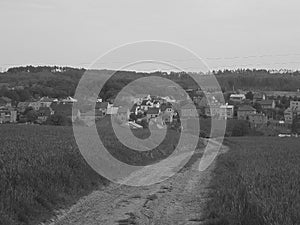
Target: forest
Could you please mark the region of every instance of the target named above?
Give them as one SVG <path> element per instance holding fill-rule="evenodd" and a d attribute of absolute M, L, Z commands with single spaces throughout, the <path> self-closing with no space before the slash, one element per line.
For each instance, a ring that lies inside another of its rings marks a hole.
<path fill-rule="evenodd" d="M 56 98 L 63 98 L 69 96 L 74 96 L 76 88 L 80 79 L 87 70 L 82 68 L 81 69 L 68 67 L 46 66 L 40 66 L 38 67 L 30 66 L 18 67 L 8 69 L 6 72 L 0 73 L 0 96 L 7 96 L 15 102 L 25 101 L 45 96 Z M 300 87 L 300 71 L 277 71 L 240 69 L 238 70 L 225 70 L 213 71 L 209 74 L 195 73 L 193 75 L 202 76 L 210 76 L 214 75 L 217 79 L 221 87 L 223 92 L 236 90 L 257 91 L 297 91 Z M 198 87 L 194 81 L 187 72 L 172 72 L 168 73 L 159 71 L 150 73 L 144 73 L 132 71 L 120 71 L 97 70 L 93 71 L 98 76 L 109 73 L 113 75 L 105 84 L 99 95 L 105 100 L 117 95 L 120 90 L 128 84 L 137 79 L 152 76 L 162 77 L 170 80 L 176 83 L 185 89 Z"/>

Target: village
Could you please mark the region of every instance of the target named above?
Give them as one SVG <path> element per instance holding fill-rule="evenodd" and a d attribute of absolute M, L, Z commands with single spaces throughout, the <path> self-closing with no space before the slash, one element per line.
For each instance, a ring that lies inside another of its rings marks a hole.
<path fill-rule="evenodd" d="M 180 119 L 194 117 L 199 117 L 205 119 L 210 118 L 224 120 L 231 120 L 248 121 L 250 127 L 254 129 L 259 129 L 270 133 L 275 130 L 280 133 L 291 133 L 294 126 L 298 124 L 300 113 L 300 92 L 261 92 L 241 91 L 225 93 L 211 93 L 196 89 L 186 89 L 187 96 L 185 100 L 176 100 L 171 96 L 154 96 L 147 94 L 138 94 L 130 99 L 129 106 L 115 104 L 113 99 L 104 102 L 100 97 L 97 100 L 94 111 L 89 108 L 85 110 L 72 111 L 73 106 L 78 101 L 72 97 L 61 99 L 50 98 L 45 96 L 31 101 L 21 102 L 13 104 L 12 100 L 7 97 L 0 97 L 0 124 L 11 123 L 66 125 L 69 121 L 69 123 L 81 121 L 84 124 L 89 125 L 107 116 L 113 116 L 118 123 L 127 125 L 133 128 L 144 128 L 150 126 L 154 126 L 158 128 L 162 128 L 169 125 L 179 126 Z M 194 105 L 188 104 L 188 99 L 192 99 Z"/>

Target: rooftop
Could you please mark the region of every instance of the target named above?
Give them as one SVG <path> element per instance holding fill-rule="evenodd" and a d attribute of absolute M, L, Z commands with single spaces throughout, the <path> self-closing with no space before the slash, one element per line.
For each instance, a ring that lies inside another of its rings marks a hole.
<path fill-rule="evenodd" d="M 259 102 L 259 104 L 264 105 L 272 105 L 274 101 L 275 100 L 263 100 Z"/>
<path fill-rule="evenodd" d="M 240 106 L 238 109 L 238 111 L 256 111 L 256 109 L 249 105 L 243 105 L 244 106 Z"/>
<path fill-rule="evenodd" d="M 159 114 L 159 112 L 160 112 L 158 108 L 150 108 L 147 112 L 147 114 Z"/>

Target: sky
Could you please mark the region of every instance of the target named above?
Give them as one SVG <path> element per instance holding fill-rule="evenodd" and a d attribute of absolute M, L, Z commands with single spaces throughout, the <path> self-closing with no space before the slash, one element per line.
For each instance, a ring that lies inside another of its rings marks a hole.
<path fill-rule="evenodd" d="M 296 0 L 177 0 L 154 0 L 150 1 L 140 0 L 43 0 L 0 0 L 0 71 L 12 66 L 25 65 L 54 65 L 82 67 L 87 67 L 96 59 L 110 50 L 126 43 L 145 40 L 160 40 L 179 44 L 191 50 L 201 57 L 211 69 L 261 68 L 272 69 L 300 69 L 300 15 L 299 11 L 300 1 Z M 121 59 L 116 56 L 109 62 L 105 62 L 100 66 L 104 68 L 115 69 L 120 66 L 114 63 L 125 59 L 123 55 Z M 185 64 L 192 70 L 197 68 L 192 61 Z M 170 54 L 170 59 L 175 60 L 174 56 Z M 185 59 L 176 56 L 180 61 Z"/>

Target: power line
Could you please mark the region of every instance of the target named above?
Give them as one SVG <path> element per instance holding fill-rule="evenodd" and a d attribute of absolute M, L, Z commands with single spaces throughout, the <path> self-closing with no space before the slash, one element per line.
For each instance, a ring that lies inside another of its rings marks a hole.
<path fill-rule="evenodd" d="M 300 54 L 298 53 L 291 53 L 289 54 L 274 54 L 254 55 L 243 56 L 223 57 L 204 57 L 202 58 L 203 60 L 214 61 L 229 60 L 242 59 L 261 58 L 280 57 L 296 56 L 300 56 Z M 294 62 L 281 62 L 269 63 L 247 64 L 243 64 L 229 65 L 217 66 L 220 67 L 238 67 L 255 66 L 276 65 L 299 64 L 300 62 L 296 61 L 297 62 L 293 61 Z M 96 65 L 102 65 L 106 66 L 116 64 L 127 64 L 130 62 L 128 61 L 117 61 L 101 62 L 101 61 L 94 64 Z M 198 59 L 192 58 L 194 59 L 174 59 L 166 60 L 167 63 L 180 62 L 195 62 L 200 60 Z M 11 66 L 15 66 L 18 64 L 1 64 L 0 68 L 2 71 L 6 68 L 10 67 Z M 92 64 L 89 62 L 80 62 L 78 63 L 74 63 L 74 65 L 89 66 Z M 189 69 L 198 68 L 196 67 L 189 67 L 185 68 L 182 69 Z M 40 65 L 44 65 L 44 63 L 34 63 L 32 64 Z"/>
<path fill-rule="evenodd" d="M 300 56 L 300 54 L 268 54 L 270 55 L 264 54 L 266 55 L 255 55 L 243 56 L 225 57 L 205 57 L 201 58 L 200 56 L 200 59 L 204 60 L 215 61 L 226 60 L 241 59 L 260 58 L 280 57 L 296 56 Z M 166 62 L 186 62 L 199 61 L 199 59 L 198 59 L 192 58 L 194 59 L 176 59 L 166 60 Z M 103 62 L 99 61 L 101 62 L 96 63 L 96 65 L 102 65 L 102 64 L 106 65 L 113 64 L 118 64 L 123 63 L 125 64 L 129 62 L 127 61 L 117 61 Z M 78 65 L 90 65 L 90 63 L 81 63 Z"/>

